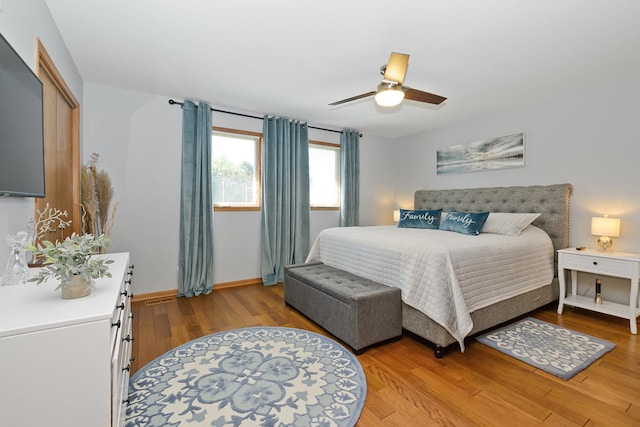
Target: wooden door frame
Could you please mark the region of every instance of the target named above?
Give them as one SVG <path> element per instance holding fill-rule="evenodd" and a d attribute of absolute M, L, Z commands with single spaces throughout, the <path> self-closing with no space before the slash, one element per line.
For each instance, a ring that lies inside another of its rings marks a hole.
<path fill-rule="evenodd" d="M 73 207 L 72 212 L 68 212 L 71 216 L 71 231 L 80 234 L 81 230 L 81 225 L 80 174 L 80 136 L 79 125 L 80 105 L 55 65 L 40 39 L 36 37 L 35 42 L 36 46 L 35 51 L 35 67 L 36 75 L 41 78 L 40 72 L 41 68 L 44 68 L 60 93 L 71 107 L 72 111 L 71 150 L 72 178 L 73 177 L 71 184 L 73 201 Z"/>

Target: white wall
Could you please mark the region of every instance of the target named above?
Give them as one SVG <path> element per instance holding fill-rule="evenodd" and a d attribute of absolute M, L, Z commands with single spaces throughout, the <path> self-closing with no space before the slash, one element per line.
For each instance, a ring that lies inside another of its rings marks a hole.
<path fill-rule="evenodd" d="M 83 82 L 43 0 L 1 0 L 2 8 L 0 12 L 0 31 L 27 64 L 33 69 L 35 62 L 35 42 L 36 36 L 40 39 L 74 95 L 81 104 Z M 25 229 L 28 221 L 33 218 L 34 210 L 34 198 L 5 197 L 0 199 L 0 275 L 4 274 L 4 267 L 9 254 L 9 247 L 5 243 L 5 236 Z"/>
<path fill-rule="evenodd" d="M 112 245 L 109 252 L 129 251 L 136 266 L 136 293 L 143 293 L 174 288 L 176 278 L 179 200 L 179 179 L 180 145 L 173 142 L 180 139 L 180 116 L 157 96 L 90 84 L 86 84 L 84 94 L 85 113 L 84 130 L 84 164 L 93 151 L 100 155 L 99 167 L 108 172 L 114 189 L 114 202 L 118 203 L 111 235 Z M 145 282 L 152 283 L 148 288 L 144 286 Z"/>
<path fill-rule="evenodd" d="M 395 141 L 365 134 L 360 143 L 360 225 L 364 226 L 373 225 L 387 225 L 393 223 L 393 211 L 395 207 L 395 164 L 394 160 L 397 155 L 397 146 Z"/>
<path fill-rule="evenodd" d="M 570 244 L 575 246 L 595 247 L 596 237 L 590 235 L 590 218 L 605 214 L 622 218 L 621 236 L 614 239 L 614 250 L 639 253 L 640 249 L 640 175 L 638 169 L 640 154 L 640 128 L 637 121 L 640 116 L 640 79 L 618 82 L 583 93 L 507 113 L 488 115 L 460 125 L 416 135 L 396 142 L 400 149 L 396 158 L 396 203 L 401 207 L 413 207 L 413 191 L 424 188 L 435 189 L 495 186 L 571 183 L 575 189 L 570 204 Z M 518 132 L 525 131 L 525 167 L 505 170 L 445 175 L 436 175 L 436 152 L 438 148 Z M 628 281 L 623 286 L 614 280 L 628 300 Z"/>
<path fill-rule="evenodd" d="M 84 131 L 85 161 L 93 151 L 100 154 L 102 168 L 109 173 L 115 192 L 114 200 L 118 203 L 114 226 L 111 234 L 112 244 L 110 251 L 130 251 L 136 267 L 136 292 L 140 294 L 168 290 L 177 288 L 177 282 L 182 110 L 168 104 L 169 97 L 136 92 L 90 83 L 86 83 L 84 93 L 85 114 Z M 214 217 L 214 284 L 260 278 L 260 212 L 215 212 Z M 383 140 L 365 137 L 361 140 L 362 174 L 373 178 L 362 180 L 362 216 L 366 224 L 379 223 L 381 215 L 391 218 L 393 187 L 389 165 L 389 153 Z M 213 112 L 213 125 L 262 133 L 262 120 Z M 322 229 L 338 225 L 338 211 L 311 211 L 310 236 L 312 242 Z M 339 134 L 311 129 L 309 135 L 312 140 L 339 143 Z M 377 209 L 378 198 L 387 203 L 389 209 Z"/>

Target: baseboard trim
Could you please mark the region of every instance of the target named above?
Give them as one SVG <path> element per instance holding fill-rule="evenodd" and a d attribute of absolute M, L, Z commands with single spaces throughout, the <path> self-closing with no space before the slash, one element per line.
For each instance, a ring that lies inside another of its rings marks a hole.
<path fill-rule="evenodd" d="M 142 294 L 134 294 L 131 302 L 144 302 L 152 305 L 156 300 L 159 302 L 167 302 L 168 299 L 175 299 L 177 296 L 177 290 L 168 290 Z M 262 284 L 262 278 L 253 278 L 237 281 L 219 283 L 214 285 L 214 290 L 228 288 L 258 284 Z"/>
<path fill-rule="evenodd" d="M 177 290 L 166 290 L 168 291 L 163 291 L 141 294 L 134 294 L 133 299 L 132 297 L 132 302 L 150 302 L 153 300 L 164 300 L 170 298 L 176 299 L 177 295 Z"/>
<path fill-rule="evenodd" d="M 244 286 L 249 285 L 262 284 L 262 279 L 260 278 L 253 278 L 251 279 L 247 279 L 238 281 L 228 282 L 216 284 L 214 286 L 214 290 L 216 289 L 220 289 L 233 287 Z"/>

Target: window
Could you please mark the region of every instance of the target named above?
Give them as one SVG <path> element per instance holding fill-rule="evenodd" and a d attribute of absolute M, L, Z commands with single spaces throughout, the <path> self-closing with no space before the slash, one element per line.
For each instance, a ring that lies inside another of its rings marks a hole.
<path fill-rule="evenodd" d="M 309 152 L 310 195 L 310 204 L 313 209 L 339 209 L 340 203 L 340 145 L 310 141 Z"/>
<path fill-rule="evenodd" d="M 218 210 L 260 210 L 260 158 L 261 134 L 257 133 L 214 127 L 212 134 L 212 180 L 214 208 Z"/>

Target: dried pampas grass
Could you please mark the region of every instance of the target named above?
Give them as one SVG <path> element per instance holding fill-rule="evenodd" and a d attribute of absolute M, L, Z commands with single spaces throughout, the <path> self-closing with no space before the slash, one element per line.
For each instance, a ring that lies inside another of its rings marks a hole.
<path fill-rule="evenodd" d="M 113 190 L 109 176 L 105 171 L 101 170 L 96 172 L 95 177 L 95 192 L 97 196 L 98 208 L 97 216 L 100 224 L 105 227 L 109 218 L 109 209 L 113 195 Z"/>
<path fill-rule="evenodd" d="M 82 228 L 84 234 L 95 234 L 94 225 L 95 227 L 94 219 L 96 216 L 98 209 L 97 195 L 95 191 L 95 180 L 92 168 L 83 165 L 81 171 L 81 196 L 82 218 Z"/>
<path fill-rule="evenodd" d="M 108 237 L 113 225 L 117 203 L 112 206 L 113 190 L 110 177 L 104 170 L 98 170 L 99 154 L 93 152 L 87 165 L 83 165 L 81 172 L 81 205 L 83 212 L 83 231 L 85 234 L 104 235 Z"/>

